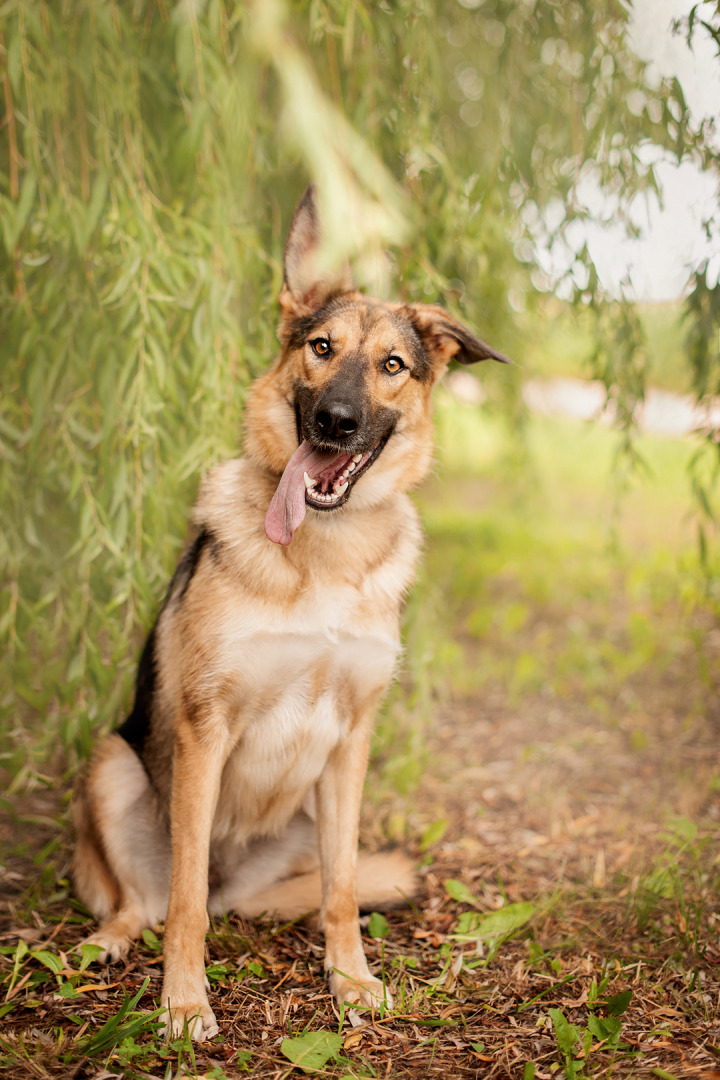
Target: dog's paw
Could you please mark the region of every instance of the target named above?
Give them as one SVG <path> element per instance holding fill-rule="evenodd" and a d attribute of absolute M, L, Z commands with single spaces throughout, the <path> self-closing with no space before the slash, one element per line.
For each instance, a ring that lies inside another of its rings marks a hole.
<path fill-rule="evenodd" d="M 348 1004 L 373 1009 L 377 1009 L 381 1004 L 387 1009 L 392 1009 L 393 1001 L 389 989 L 379 980 L 368 973 L 356 978 L 346 973 L 342 973 L 331 969 L 328 973 L 328 984 L 337 1004 Z"/>
<path fill-rule="evenodd" d="M 114 963 L 124 959 L 129 952 L 132 942 L 129 936 L 114 933 L 109 926 L 101 929 L 84 939 L 81 945 L 88 944 L 98 946 L 104 950 L 97 956 L 97 961 L 101 963 Z"/>
<path fill-rule="evenodd" d="M 212 1010 L 207 1002 L 180 1006 L 171 1006 L 166 1000 L 163 1004 L 165 1008 L 161 1031 L 167 1038 L 182 1036 L 187 1024 L 187 1031 L 193 1041 L 198 1042 L 203 1042 L 212 1038 L 219 1033 L 219 1028 Z"/>

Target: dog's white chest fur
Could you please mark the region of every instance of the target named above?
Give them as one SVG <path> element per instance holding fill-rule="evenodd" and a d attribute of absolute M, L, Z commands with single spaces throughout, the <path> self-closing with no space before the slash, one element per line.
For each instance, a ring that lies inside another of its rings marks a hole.
<path fill-rule="evenodd" d="M 229 732 L 235 745 L 224 770 L 213 835 L 216 840 L 232 833 L 236 838 L 278 833 L 296 811 L 320 776 L 333 749 L 348 735 L 359 701 L 373 707 L 392 677 L 400 642 L 390 634 L 358 634 L 337 625 L 342 599 L 336 595 L 334 605 L 309 602 L 301 613 L 290 612 L 272 628 L 256 626 L 249 634 L 247 624 L 226 639 L 231 667 L 244 673 L 242 697 Z"/>

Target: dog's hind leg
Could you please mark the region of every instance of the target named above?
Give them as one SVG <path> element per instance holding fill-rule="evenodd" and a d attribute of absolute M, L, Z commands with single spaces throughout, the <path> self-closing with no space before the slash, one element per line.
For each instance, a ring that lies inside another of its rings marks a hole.
<path fill-rule="evenodd" d="M 208 907 L 214 913 L 234 912 L 249 919 L 273 913 L 284 919 L 296 919 L 321 908 L 322 893 L 317 831 L 314 820 L 301 810 L 292 820 L 279 837 L 257 839 L 247 846 L 227 845 L 216 854 L 222 884 L 211 892 Z M 357 895 L 360 911 L 389 910 L 404 904 L 417 893 L 418 881 L 412 860 L 397 850 L 370 854 L 361 853 L 358 858 Z"/>
<path fill-rule="evenodd" d="M 167 828 L 159 811 L 155 795 L 141 761 L 121 736 L 114 733 L 102 742 L 92 760 L 84 789 L 74 807 L 78 839 L 73 867 L 73 874 L 78 895 L 102 925 L 86 941 L 102 946 L 104 957 L 115 961 L 126 955 L 132 941 L 140 936 L 142 930 L 164 919 L 168 900 L 170 873 L 170 842 Z"/>
<path fill-rule="evenodd" d="M 212 854 L 220 874 L 222 884 L 210 893 L 208 908 L 215 913 L 234 911 L 251 919 L 264 912 L 277 911 L 282 917 L 295 918 L 319 906 L 319 901 L 302 907 L 303 899 L 294 898 L 291 907 L 264 904 L 265 896 L 278 882 L 303 876 L 319 867 L 319 856 L 315 822 L 305 812 L 299 811 L 278 837 L 261 837 L 246 845 L 225 844 Z"/>

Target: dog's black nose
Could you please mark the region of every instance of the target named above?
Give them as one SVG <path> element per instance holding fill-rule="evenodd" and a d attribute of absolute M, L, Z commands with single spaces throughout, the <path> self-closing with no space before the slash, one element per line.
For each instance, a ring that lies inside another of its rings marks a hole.
<path fill-rule="evenodd" d="M 317 412 L 315 419 L 318 430 L 326 437 L 337 439 L 344 439 L 355 433 L 359 425 L 359 419 L 351 405 L 341 401 L 334 401 L 323 405 Z"/>

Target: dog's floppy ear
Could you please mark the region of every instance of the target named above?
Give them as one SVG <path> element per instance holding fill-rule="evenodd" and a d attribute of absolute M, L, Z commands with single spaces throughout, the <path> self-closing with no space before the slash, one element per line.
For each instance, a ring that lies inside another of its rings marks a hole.
<path fill-rule="evenodd" d="M 426 349 L 441 370 L 453 359 L 465 365 L 491 359 L 504 363 L 511 363 L 508 357 L 497 351 L 475 336 L 439 305 L 409 304 L 404 309 L 422 340 Z"/>
<path fill-rule="evenodd" d="M 322 248 L 321 231 L 316 199 L 315 186 L 311 184 L 305 192 L 296 209 L 286 244 L 284 256 L 284 278 L 279 300 L 284 316 L 307 315 L 316 310 L 332 295 L 354 288 L 349 266 L 346 262 L 338 268 L 333 267 Z"/>

